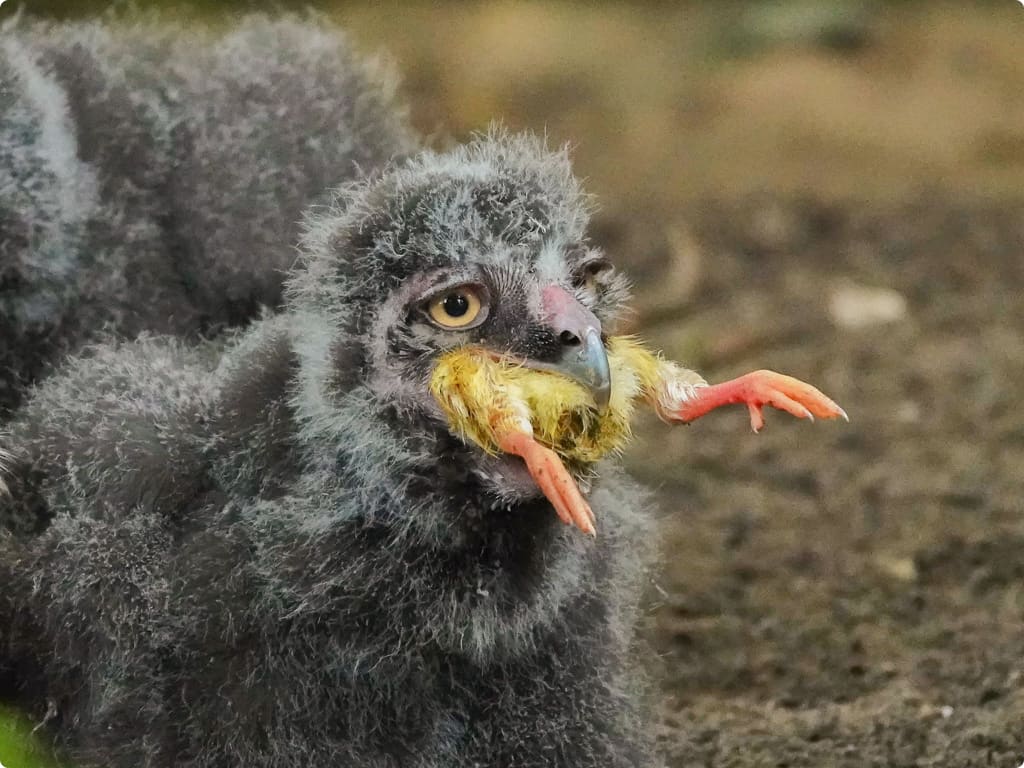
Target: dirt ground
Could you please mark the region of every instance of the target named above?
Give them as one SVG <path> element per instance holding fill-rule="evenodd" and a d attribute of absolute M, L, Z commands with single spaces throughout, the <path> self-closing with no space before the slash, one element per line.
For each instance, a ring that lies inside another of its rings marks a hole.
<path fill-rule="evenodd" d="M 716 380 L 762 365 L 799 374 L 819 384 L 849 410 L 851 424 L 794 424 L 778 415 L 758 437 L 747 432 L 744 413 L 722 415 L 674 432 L 653 424 L 631 457 L 635 472 L 660 487 L 666 512 L 662 530 L 665 557 L 651 629 L 665 694 L 664 743 L 674 766 L 1018 766 L 1024 756 L 1024 513 L 1024 427 L 1016 383 L 1024 372 L 1024 206 L 931 198 L 877 209 L 768 199 L 717 208 L 699 218 L 705 270 L 681 323 L 667 322 L 648 331 L 670 350 L 687 348 L 678 335 L 696 333 L 706 340 L 702 367 Z M 830 298 L 847 281 L 895 289 L 907 299 L 906 316 L 890 323 L 856 330 L 838 328 L 830 316 Z"/>
<path fill-rule="evenodd" d="M 752 435 L 741 410 L 713 415 L 685 429 L 645 423 L 628 459 L 635 473 L 660 490 L 663 561 L 652 579 L 649 625 L 661 698 L 659 731 L 670 766 L 729 767 L 923 766 L 1016 768 L 1024 758 L 1024 414 L 1019 399 L 1024 370 L 1024 13 L 1018 2 L 941 4 L 920 2 L 624 3 L 346 3 L 328 8 L 366 49 L 387 48 L 402 73 L 417 125 L 429 133 L 459 138 L 495 119 L 574 143 L 577 168 L 600 205 L 593 236 L 637 279 L 635 330 L 716 380 L 766 366 L 815 382 L 848 410 L 851 423 L 803 424 L 773 412 L 762 435 Z"/>
<path fill-rule="evenodd" d="M 1009 2 L 999 5 L 817 3 L 823 15 L 806 20 L 808 4 L 652 6 L 520 4 L 345 8 L 337 14 L 361 42 L 386 46 L 398 60 L 421 127 L 463 134 L 496 118 L 575 144 L 577 166 L 601 204 L 594 235 L 637 279 L 635 329 L 717 381 L 761 366 L 789 372 L 818 384 L 848 410 L 851 423 L 800 424 L 776 413 L 760 436 L 751 435 L 743 411 L 717 414 L 685 429 L 646 423 L 628 460 L 637 474 L 661 490 L 663 561 L 651 586 L 650 630 L 663 702 L 660 732 L 670 766 L 882 766 L 1018 766 L 1024 758 L 1024 415 L 1019 399 L 1024 349 L 1024 9 Z M 857 288 L 885 289 L 881 310 L 855 290 L 848 310 L 834 304 Z"/>

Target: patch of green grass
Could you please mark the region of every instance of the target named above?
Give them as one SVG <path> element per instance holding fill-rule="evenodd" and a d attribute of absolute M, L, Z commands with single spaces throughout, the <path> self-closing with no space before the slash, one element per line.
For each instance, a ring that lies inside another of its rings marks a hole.
<path fill-rule="evenodd" d="M 5 768 L 63 768 L 61 763 L 55 758 L 50 747 L 32 731 L 33 725 L 28 719 L 12 708 L 0 705 L 0 764 Z"/>

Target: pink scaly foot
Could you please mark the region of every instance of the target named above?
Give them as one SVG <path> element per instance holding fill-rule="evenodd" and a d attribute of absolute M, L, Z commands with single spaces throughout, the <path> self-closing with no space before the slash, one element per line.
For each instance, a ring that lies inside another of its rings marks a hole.
<path fill-rule="evenodd" d="M 501 438 L 499 447 L 503 452 L 516 455 L 523 458 L 532 477 L 545 496 L 551 503 L 560 519 L 567 524 L 573 524 L 588 535 L 596 536 L 594 515 L 578 486 L 556 453 L 538 442 L 530 435 L 519 432 L 511 432 Z"/>
<path fill-rule="evenodd" d="M 747 405 L 752 429 L 756 434 L 764 426 L 763 407 L 767 405 L 787 412 L 798 418 L 814 420 L 815 416 L 826 419 L 839 417 L 849 420 L 845 411 L 816 388 L 795 378 L 767 370 L 759 370 L 720 384 L 695 387 L 690 398 L 673 408 L 663 410 L 662 415 L 676 421 L 690 422 L 724 405 L 741 403 Z"/>

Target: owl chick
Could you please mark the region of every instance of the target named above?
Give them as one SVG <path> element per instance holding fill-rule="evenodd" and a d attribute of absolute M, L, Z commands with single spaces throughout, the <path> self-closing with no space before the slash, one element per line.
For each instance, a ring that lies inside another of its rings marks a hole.
<path fill-rule="evenodd" d="M 167 22 L 53 24 L 20 20 L 0 28 L 0 422 L 17 405 L 27 385 L 58 359 L 102 331 L 130 338 L 145 330 L 193 337 L 245 322 L 279 302 L 284 271 L 293 264 L 303 210 L 333 185 L 353 178 L 417 147 L 386 70 L 355 55 L 341 33 L 319 20 L 249 16 L 222 35 L 204 34 Z"/>
<path fill-rule="evenodd" d="M 519 456 L 489 453 L 455 435 L 428 386 L 440 356 L 469 344 L 584 378 L 599 358 L 578 359 L 582 342 L 605 332 L 624 308 L 625 281 L 586 239 L 587 206 L 564 152 L 550 152 L 535 138 L 493 133 L 447 153 L 424 152 L 343 187 L 332 204 L 309 219 L 299 264 L 288 278 L 282 314 L 258 322 L 222 346 L 152 338 L 93 347 L 41 384 L 13 422 L 11 492 L 0 509 L 7 530 L 0 539 L 0 684 L 49 731 L 76 766 L 210 768 L 268 766 L 609 768 L 657 765 L 650 732 L 643 724 L 643 678 L 633 652 L 635 613 L 650 533 L 648 497 L 611 461 L 587 464 L 586 500 L 602 523 L 596 540 L 560 523 Z"/>

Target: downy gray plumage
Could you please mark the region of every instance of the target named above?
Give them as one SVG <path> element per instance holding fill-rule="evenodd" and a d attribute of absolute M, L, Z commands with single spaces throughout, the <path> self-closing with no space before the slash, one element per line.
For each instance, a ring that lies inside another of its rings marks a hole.
<path fill-rule="evenodd" d="M 283 273 L 293 264 L 303 211 L 330 188 L 418 147 L 386 67 L 358 57 L 338 31 L 311 20 L 249 16 L 220 37 L 157 21 L 62 24 L 13 19 L 0 29 L 0 422 L 16 407 L 26 387 L 68 353 L 105 334 L 131 338 L 145 331 L 197 338 L 248 322 L 264 308 L 279 305 Z"/>

